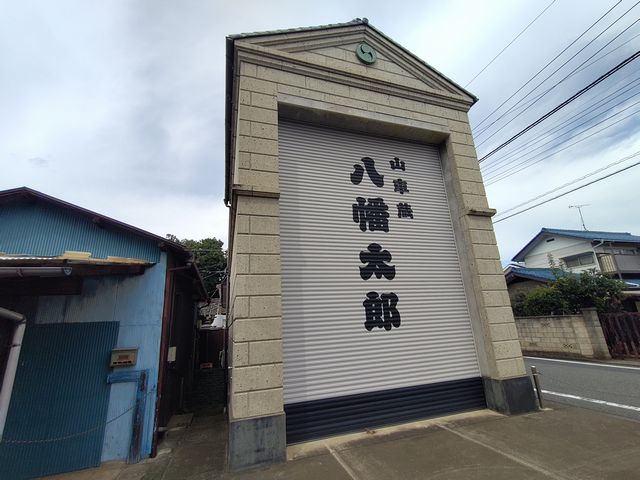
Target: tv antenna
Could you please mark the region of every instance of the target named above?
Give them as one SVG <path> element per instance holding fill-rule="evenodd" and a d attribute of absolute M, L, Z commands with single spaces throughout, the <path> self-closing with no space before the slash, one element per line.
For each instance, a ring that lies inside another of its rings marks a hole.
<path fill-rule="evenodd" d="M 583 228 L 586 232 L 587 230 L 584 220 L 582 212 L 581 209 L 587 206 L 590 206 L 590 204 L 581 204 L 579 205 L 569 205 L 568 209 L 569 208 L 574 208 L 578 209 L 582 225 Z"/>

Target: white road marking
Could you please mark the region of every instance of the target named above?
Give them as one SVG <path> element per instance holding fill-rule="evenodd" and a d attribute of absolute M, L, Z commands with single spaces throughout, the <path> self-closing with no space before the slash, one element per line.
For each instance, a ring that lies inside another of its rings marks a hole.
<path fill-rule="evenodd" d="M 604 405 L 612 407 L 630 410 L 640 412 L 640 407 L 622 404 L 607 401 L 596 399 L 589 398 L 576 395 L 557 392 L 545 390 L 540 391 L 545 394 L 568 398 L 579 400 L 592 403 Z"/>
<path fill-rule="evenodd" d="M 593 362 L 584 362 L 572 360 L 567 360 L 553 359 L 541 357 L 535 357 L 523 356 L 527 359 L 544 361 L 564 363 L 577 364 L 585 366 L 592 366 L 610 368 L 621 369 L 636 370 L 636 371 L 640 370 L 640 367 L 632 367 L 626 366 L 605 364 Z"/>
<path fill-rule="evenodd" d="M 525 459 L 518 455 L 510 453 L 507 453 L 505 448 L 498 448 L 492 445 L 486 443 L 479 439 L 451 428 L 444 424 L 439 424 L 439 427 L 464 439 L 479 445 L 492 451 L 506 458 L 523 466 L 538 472 L 546 476 L 556 480 L 566 480 L 569 478 L 559 473 L 550 471 L 539 465 Z"/>
<path fill-rule="evenodd" d="M 333 448 L 325 442 L 326 447 L 332 455 L 345 471 L 351 478 L 353 480 L 359 480 L 356 474 L 351 468 Z"/>

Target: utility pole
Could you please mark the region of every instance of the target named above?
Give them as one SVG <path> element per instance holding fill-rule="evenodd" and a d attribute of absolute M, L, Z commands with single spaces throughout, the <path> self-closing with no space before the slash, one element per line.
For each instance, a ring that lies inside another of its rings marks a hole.
<path fill-rule="evenodd" d="M 591 205 L 589 204 L 581 204 L 579 205 L 569 205 L 568 209 L 569 208 L 577 208 L 579 212 L 580 217 L 583 229 L 586 231 L 587 231 L 581 209 L 584 207 L 589 206 Z"/>

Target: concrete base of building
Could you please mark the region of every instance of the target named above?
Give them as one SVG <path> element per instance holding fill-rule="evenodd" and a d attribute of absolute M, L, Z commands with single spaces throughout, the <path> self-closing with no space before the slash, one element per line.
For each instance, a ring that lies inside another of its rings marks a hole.
<path fill-rule="evenodd" d="M 285 417 L 284 413 L 279 415 L 242 419 L 229 422 L 228 465 L 231 470 L 238 470 L 285 461 L 286 457 L 286 432 Z"/>
<path fill-rule="evenodd" d="M 528 376 L 523 376 L 504 380 L 498 380 L 487 377 L 483 377 L 484 386 L 487 404 L 488 408 L 503 414 L 510 415 L 514 415 L 531 412 L 537 410 L 537 404 L 531 380 Z"/>

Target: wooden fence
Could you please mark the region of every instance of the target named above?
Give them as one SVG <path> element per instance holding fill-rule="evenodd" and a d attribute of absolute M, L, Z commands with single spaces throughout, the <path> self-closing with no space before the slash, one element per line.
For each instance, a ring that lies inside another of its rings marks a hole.
<path fill-rule="evenodd" d="M 605 338 L 612 357 L 623 358 L 631 358 L 640 359 L 640 313 L 634 312 L 623 312 L 621 313 L 614 313 L 600 314 L 599 316 Z"/>

